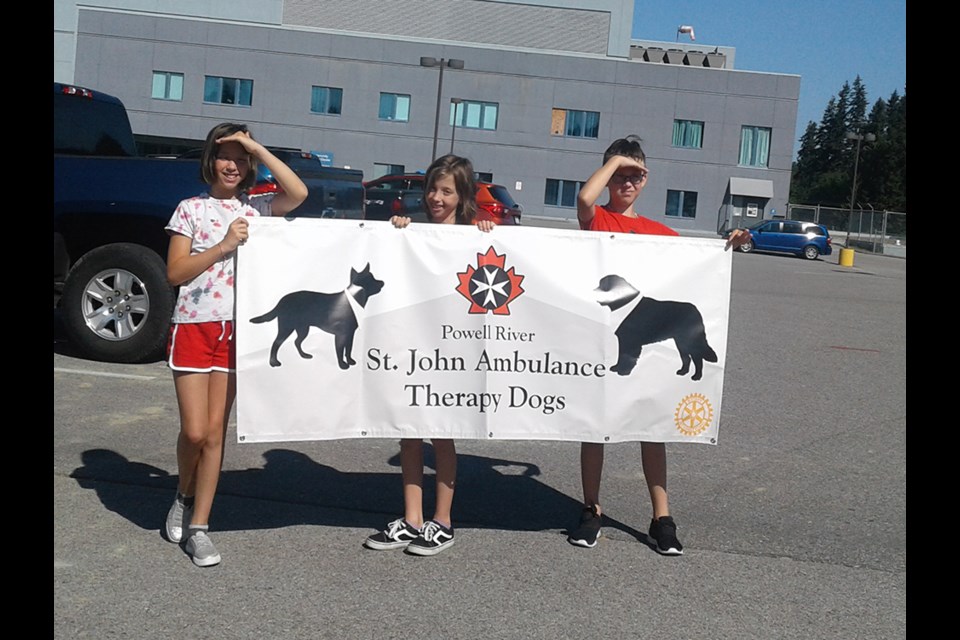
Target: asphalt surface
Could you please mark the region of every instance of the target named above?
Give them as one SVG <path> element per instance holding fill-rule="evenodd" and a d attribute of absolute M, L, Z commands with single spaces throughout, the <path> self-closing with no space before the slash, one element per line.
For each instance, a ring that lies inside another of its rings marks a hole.
<path fill-rule="evenodd" d="M 575 443 L 459 441 L 460 468 L 455 506 L 456 546 L 432 559 L 362 549 L 363 538 L 403 512 L 396 440 L 238 445 L 233 421 L 227 436 L 224 468 L 210 530 L 224 558 L 218 567 L 201 569 L 159 533 L 176 485 L 177 408 L 170 374 L 162 363 L 119 365 L 78 359 L 54 329 L 54 638 L 70 638 L 282 638 L 497 638 L 868 639 L 903 638 L 906 634 L 906 260 L 857 253 L 853 267 L 839 267 L 837 254 L 813 262 L 787 256 L 736 253 L 734 257 L 729 339 L 719 445 L 668 444 L 670 502 L 686 552 L 682 557 L 661 557 L 644 542 L 650 513 L 636 442 L 608 446 L 602 500 L 610 520 L 596 549 L 571 547 L 564 536 L 580 511 L 578 447 Z"/>

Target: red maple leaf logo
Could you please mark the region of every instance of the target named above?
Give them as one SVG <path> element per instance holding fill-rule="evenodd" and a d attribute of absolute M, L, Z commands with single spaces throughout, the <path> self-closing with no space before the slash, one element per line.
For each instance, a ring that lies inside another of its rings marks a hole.
<path fill-rule="evenodd" d="M 521 286 L 524 276 L 516 274 L 514 266 L 508 270 L 504 269 L 506 259 L 505 255 L 497 255 L 491 245 L 485 254 L 477 254 L 477 267 L 470 266 L 463 272 L 458 274 L 459 284 L 455 290 L 471 302 L 469 314 L 484 314 L 491 311 L 497 315 L 510 315 L 508 304 L 524 292 Z"/>

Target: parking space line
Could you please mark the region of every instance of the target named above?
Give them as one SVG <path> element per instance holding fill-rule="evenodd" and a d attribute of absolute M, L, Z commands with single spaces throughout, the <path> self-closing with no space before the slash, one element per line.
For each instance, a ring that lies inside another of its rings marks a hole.
<path fill-rule="evenodd" d="M 106 372 L 101 372 L 89 370 L 79 370 L 54 367 L 54 373 L 66 373 L 86 375 L 90 375 L 131 379 L 146 380 L 151 380 L 156 378 L 156 376 L 147 376 L 131 374 L 125 374 Z"/>

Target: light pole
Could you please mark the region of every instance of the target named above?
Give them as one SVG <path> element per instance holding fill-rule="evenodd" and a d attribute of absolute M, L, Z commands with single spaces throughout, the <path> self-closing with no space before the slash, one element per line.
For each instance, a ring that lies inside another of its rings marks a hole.
<path fill-rule="evenodd" d="M 441 103 L 443 72 L 445 67 L 449 67 L 453 69 L 464 69 L 464 61 L 459 59 L 450 59 L 440 58 L 439 60 L 432 57 L 421 57 L 419 65 L 423 67 L 439 67 L 439 74 L 437 95 L 436 112 L 435 118 L 431 162 L 436 158 L 436 154 Z"/>
<path fill-rule="evenodd" d="M 454 147 L 455 133 L 457 125 L 457 106 L 464 101 L 460 98 L 451 98 L 450 101 L 453 108 L 453 122 L 451 136 L 450 154 L 453 155 Z"/>
<path fill-rule="evenodd" d="M 861 146 L 862 141 L 871 142 L 876 141 L 876 136 L 872 133 L 862 134 L 858 131 L 854 132 L 849 131 L 844 134 L 847 140 L 857 140 L 855 160 L 852 186 L 851 188 L 850 211 L 850 217 L 845 244 L 845 248 L 849 250 L 850 236 L 850 228 L 852 225 L 853 215 L 853 211 L 857 189 L 858 168 Z"/>

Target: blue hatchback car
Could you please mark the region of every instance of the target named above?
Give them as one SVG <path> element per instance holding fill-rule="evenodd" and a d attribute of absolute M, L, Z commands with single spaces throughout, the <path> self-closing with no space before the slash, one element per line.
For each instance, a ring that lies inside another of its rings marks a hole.
<path fill-rule="evenodd" d="M 816 223 L 791 220 L 766 220 L 748 228 L 751 238 L 739 247 L 741 252 L 764 251 L 790 253 L 814 261 L 821 255 L 827 256 L 832 253 L 831 239 L 827 230 L 824 226 Z"/>

